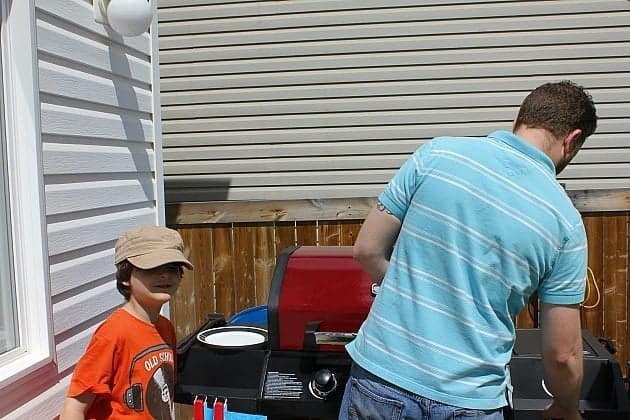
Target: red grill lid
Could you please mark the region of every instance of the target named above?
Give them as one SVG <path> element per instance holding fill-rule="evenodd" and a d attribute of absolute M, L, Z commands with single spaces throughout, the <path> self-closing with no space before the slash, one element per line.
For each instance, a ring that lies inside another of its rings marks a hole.
<path fill-rule="evenodd" d="M 338 247 L 326 246 L 322 247 L 304 246 L 285 249 L 279 256 L 272 283 L 269 300 L 269 335 L 271 348 L 285 350 L 305 350 L 305 334 L 314 331 L 336 333 L 356 333 L 366 316 L 373 301 L 372 289 L 373 281 L 352 256 L 352 246 Z M 326 345 L 317 347 L 322 350 L 344 350 L 342 345 L 332 346 Z"/>

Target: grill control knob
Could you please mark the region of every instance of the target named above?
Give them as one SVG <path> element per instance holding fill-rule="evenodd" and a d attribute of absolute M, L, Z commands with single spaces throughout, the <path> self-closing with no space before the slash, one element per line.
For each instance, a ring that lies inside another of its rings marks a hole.
<path fill-rule="evenodd" d="M 316 372 L 314 377 L 309 383 L 309 390 L 313 396 L 319 399 L 324 399 L 334 391 L 336 390 L 338 383 L 336 376 L 328 369 L 321 369 Z"/>

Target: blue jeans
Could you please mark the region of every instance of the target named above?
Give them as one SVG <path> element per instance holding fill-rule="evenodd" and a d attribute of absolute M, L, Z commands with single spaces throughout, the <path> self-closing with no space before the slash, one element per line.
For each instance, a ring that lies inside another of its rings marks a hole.
<path fill-rule="evenodd" d="M 453 420 L 457 419 L 504 420 L 503 408 L 488 410 L 468 409 L 444 404 L 409 392 L 379 378 L 353 363 L 342 401 L 339 420 L 352 420 L 356 419 L 367 420 L 401 420 L 405 419 L 424 420 Z"/>

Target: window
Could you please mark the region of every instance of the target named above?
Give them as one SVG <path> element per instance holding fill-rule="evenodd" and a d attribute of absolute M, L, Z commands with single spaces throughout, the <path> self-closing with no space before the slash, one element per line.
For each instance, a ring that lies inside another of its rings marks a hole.
<path fill-rule="evenodd" d="M 0 171 L 0 356 L 17 347 L 17 341 L 18 323 L 16 313 L 15 291 L 12 264 L 9 227 L 10 223 L 9 216 L 9 211 L 8 180 L 6 154 L 6 141 L 4 133 L 0 132 L 0 161 L 2 164 Z M 0 119 L 3 128 L 6 125 L 3 118 L 4 112 L 3 99 L 0 95 Z"/>
<path fill-rule="evenodd" d="M 0 97 L 1 131 L 0 162 L 2 166 L 0 175 L 0 389 L 52 361 L 53 347 L 46 243 L 40 132 L 39 100 L 38 93 L 34 9 L 33 0 L 0 0 L 0 12 L 2 25 L 0 33 L 0 76 L 1 84 Z"/>

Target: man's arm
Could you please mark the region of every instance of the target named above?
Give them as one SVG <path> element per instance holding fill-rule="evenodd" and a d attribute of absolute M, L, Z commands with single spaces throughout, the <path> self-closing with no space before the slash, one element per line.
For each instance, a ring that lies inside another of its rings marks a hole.
<path fill-rule="evenodd" d="M 94 400 L 95 399 L 95 395 L 91 393 L 84 393 L 76 397 L 70 397 L 66 398 L 60 417 L 60 420 L 85 420 L 85 415 L 88 409 Z"/>
<path fill-rule="evenodd" d="M 542 345 L 545 380 L 547 387 L 554 397 L 553 403 L 545 409 L 545 418 L 561 418 L 567 420 L 581 419 L 578 408 L 581 387 L 583 376 L 583 355 L 579 305 L 557 305 L 541 303 L 541 313 Z"/>
<path fill-rule="evenodd" d="M 364 222 L 357 237 L 353 250 L 354 258 L 358 260 L 367 273 L 371 276 L 374 281 L 380 284 L 388 267 L 391 254 L 401 226 L 401 221 L 397 218 L 379 202 L 378 202 L 375 208 L 371 210 Z"/>

